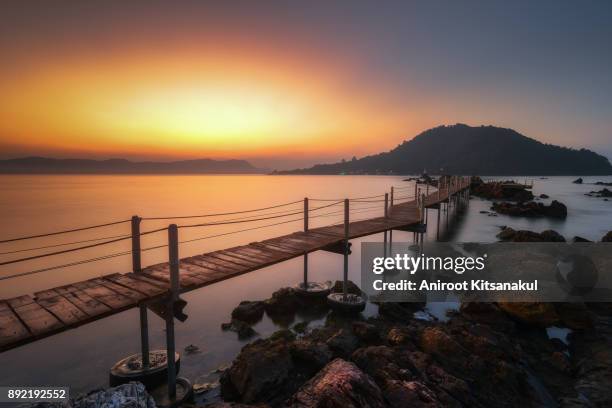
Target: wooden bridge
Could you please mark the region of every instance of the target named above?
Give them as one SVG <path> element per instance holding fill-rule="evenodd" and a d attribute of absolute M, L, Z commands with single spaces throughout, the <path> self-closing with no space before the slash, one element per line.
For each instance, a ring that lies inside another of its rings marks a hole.
<path fill-rule="evenodd" d="M 139 306 L 146 325 L 146 306 L 164 315 L 164 304 L 171 295 L 177 300 L 178 294 L 206 286 L 319 250 L 329 250 L 345 254 L 345 279 L 347 267 L 346 258 L 350 239 L 393 230 L 412 230 L 418 226 L 424 227 L 424 208 L 436 208 L 469 189 L 469 177 L 446 177 L 438 190 L 429 193 L 429 188 L 417 190 L 410 200 L 398 203 L 393 197 L 393 191 L 379 200 L 384 209 L 384 216 L 350 222 L 349 199 L 327 205 L 344 204 L 344 223 L 318 228 L 309 228 L 309 201 L 305 198 L 303 211 L 304 227 L 303 231 L 248 244 L 186 258 L 178 259 L 177 229 L 209 224 L 178 226 L 174 224 L 168 228 L 170 262 L 140 268 L 140 240 L 139 219 L 132 219 L 132 254 L 134 267 L 132 272 L 108 275 L 9 299 L 0 300 L 0 352 L 47 336 Z M 148 340 L 143 337 L 143 350 L 148 350 Z"/>

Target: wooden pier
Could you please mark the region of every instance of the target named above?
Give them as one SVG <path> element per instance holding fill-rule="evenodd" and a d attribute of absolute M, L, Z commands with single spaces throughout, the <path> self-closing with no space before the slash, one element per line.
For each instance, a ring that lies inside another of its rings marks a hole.
<path fill-rule="evenodd" d="M 347 255 L 348 240 L 391 230 L 409 230 L 424 223 L 424 208 L 439 208 L 441 203 L 448 203 L 452 197 L 467 193 L 470 180 L 466 177 L 448 177 L 446 182 L 438 189 L 430 188 L 419 190 L 414 199 L 396 204 L 393 200 L 393 193 L 384 195 L 384 216 L 350 222 L 349 200 L 345 200 L 345 223 L 310 229 L 308 225 L 308 199 L 304 204 L 304 230 L 290 234 L 244 245 L 185 258 L 178 260 L 178 243 L 176 225 L 168 227 L 171 262 L 140 268 L 140 242 L 137 222 L 132 222 L 132 232 L 136 231 L 132 244 L 133 272 L 108 275 L 9 299 L 0 300 L 0 352 L 136 307 L 147 307 L 163 315 L 165 309 L 162 305 L 173 291 L 176 301 L 178 294 L 206 286 L 319 250 L 329 250 Z M 172 268 L 178 269 L 178 282 L 173 282 Z"/>

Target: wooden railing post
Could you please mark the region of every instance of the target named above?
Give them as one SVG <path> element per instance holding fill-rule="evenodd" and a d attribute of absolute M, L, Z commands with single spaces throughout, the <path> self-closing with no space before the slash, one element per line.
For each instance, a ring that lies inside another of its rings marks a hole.
<path fill-rule="evenodd" d="M 140 228 L 141 218 L 135 214 L 131 219 L 131 233 L 132 251 L 132 255 L 133 273 L 139 273 L 142 271 L 141 262 L 141 253 L 140 232 Z"/>
<path fill-rule="evenodd" d="M 308 198 L 304 198 L 304 232 L 307 232 L 309 228 L 309 205 Z"/>
<path fill-rule="evenodd" d="M 390 192 L 390 206 L 392 207 L 394 204 L 394 188 L 392 185 Z"/>
<path fill-rule="evenodd" d="M 419 181 L 415 180 L 415 184 L 414 193 L 415 200 L 418 200 L 418 182 Z"/>
<path fill-rule="evenodd" d="M 422 194 L 421 196 L 420 209 L 421 222 L 422 224 L 424 220 L 425 204 L 425 194 Z"/>
<path fill-rule="evenodd" d="M 344 239 L 345 237 L 344 246 L 344 253 L 343 286 L 343 300 L 346 301 L 348 288 L 348 283 L 347 285 L 348 277 L 348 260 L 349 238 L 349 199 L 344 199 Z"/>
<path fill-rule="evenodd" d="M 384 217 L 387 218 L 388 218 L 388 211 L 389 197 L 388 193 L 385 193 L 384 204 Z"/>
<path fill-rule="evenodd" d="M 308 253 L 304 251 L 303 260 L 303 288 L 306 292 L 308 289 Z M 309 228 L 309 202 L 307 196 L 304 200 L 304 232 L 308 232 Z"/>
<path fill-rule="evenodd" d="M 169 262 L 170 270 L 170 292 L 167 306 L 166 327 L 166 332 L 168 376 L 168 395 L 170 399 L 174 399 L 176 395 L 176 376 L 175 353 L 174 318 L 174 302 L 178 299 L 179 289 L 179 260 L 178 237 L 178 228 L 176 224 L 171 224 L 168 229 Z"/>

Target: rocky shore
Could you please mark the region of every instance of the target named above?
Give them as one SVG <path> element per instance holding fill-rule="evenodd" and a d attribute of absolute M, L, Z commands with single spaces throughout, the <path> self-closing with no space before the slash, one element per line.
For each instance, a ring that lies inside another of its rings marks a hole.
<path fill-rule="evenodd" d="M 222 402 L 211 403 L 208 407 L 470 407 L 611 406 L 612 398 L 612 307 L 608 304 L 602 305 L 535 303 L 464 303 L 446 323 L 416 319 L 413 314 L 423 307 L 422 303 L 382 303 L 375 317 L 350 316 L 328 313 L 323 326 L 278 331 L 268 338 L 256 340 L 245 346 L 220 379 Z M 305 308 L 309 305 L 288 288 L 279 290 L 287 300 L 292 297 Z M 567 339 L 552 335 L 556 329 L 568 334 Z"/>

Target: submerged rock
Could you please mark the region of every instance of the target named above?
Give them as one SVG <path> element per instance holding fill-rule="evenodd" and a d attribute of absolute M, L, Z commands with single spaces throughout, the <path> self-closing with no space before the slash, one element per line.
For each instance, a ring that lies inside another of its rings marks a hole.
<path fill-rule="evenodd" d="M 503 241 L 518 242 L 566 242 L 565 238 L 557 232 L 553 230 L 547 230 L 540 233 L 527 230 L 515 230 L 509 227 L 503 227 L 501 231 L 497 235 L 498 238 Z"/>
<path fill-rule="evenodd" d="M 581 184 L 583 183 L 583 179 L 581 178 L 579 178 L 575 180 L 572 182 L 575 184 Z"/>
<path fill-rule="evenodd" d="M 264 309 L 265 309 L 264 302 L 260 301 L 243 301 L 231 312 L 232 319 L 238 320 L 249 323 L 255 323 L 259 321 L 263 317 Z"/>
<path fill-rule="evenodd" d="M 233 331 L 237 333 L 239 340 L 245 340 L 250 338 L 256 335 L 257 333 L 248 323 L 235 319 L 228 323 L 223 323 L 220 328 L 224 331 Z"/>
<path fill-rule="evenodd" d="M 336 359 L 330 363 L 313 378 L 309 381 L 288 401 L 287 405 L 294 407 L 326 407 L 330 408 L 369 407 L 374 408 L 387 406 L 381 391 L 374 381 L 352 363 L 340 359 Z"/>
<path fill-rule="evenodd" d="M 567 218 L 567 207 L 562 203 L 554 199 L 549 206 L 532 201 L 518 203 L 502 202 L 498 202 L 494 203 L 491 209 L 501 214 L 513 216 L 536 217 Z"/>

